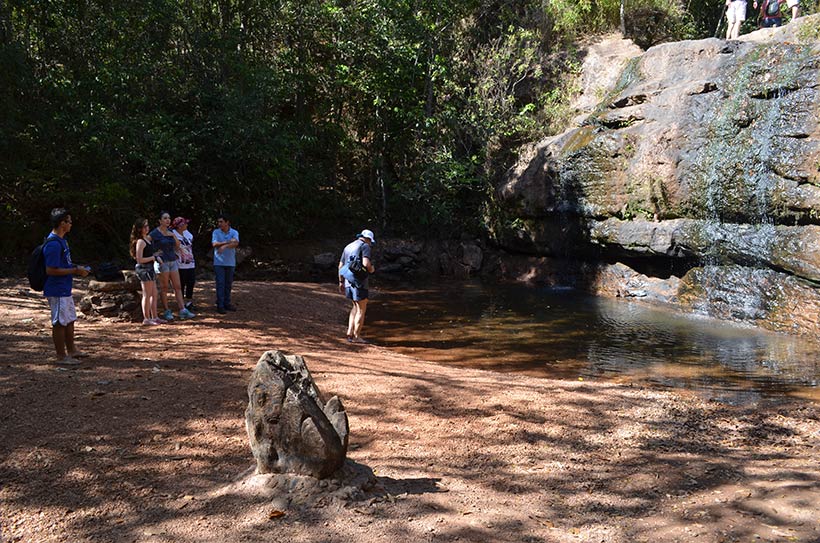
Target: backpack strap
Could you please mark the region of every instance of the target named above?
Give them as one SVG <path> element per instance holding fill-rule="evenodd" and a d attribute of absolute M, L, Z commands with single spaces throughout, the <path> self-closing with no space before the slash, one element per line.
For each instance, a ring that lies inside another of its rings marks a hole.
<path fill-rule="evenodd" d="M 363 247 L 365 243 L 365 242 L 362 241 L 359 247 L 356 252 L 356 253 L 350 255 L 349 258 L 348 262 L 351 262 L 356 259 L 356 257 L 363 262 Z"/>

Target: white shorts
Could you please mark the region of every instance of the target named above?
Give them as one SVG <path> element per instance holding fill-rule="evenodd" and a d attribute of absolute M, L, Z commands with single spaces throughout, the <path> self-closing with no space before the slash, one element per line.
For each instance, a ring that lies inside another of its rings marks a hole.
<path fill-rule="evenodd" d="M 66 326 L 76 321 L 76 313 L 75 304 L 73 298 L 69 296 L 70 297 L 47 297 L 51 311 L 51 321 L 53 326 Z"/>
<path fill-rule="evenodd" d="M 746 21 L 747 1 L 733 0 L 727 8 L 726 15 L 728 21 L 730 25 L 737 22 Z"/>
<path fill-rule="evenodd" d="M 799 0 L 787 0 L 787 6 L 790 8 L 792 8 L 799 5 Z"/>

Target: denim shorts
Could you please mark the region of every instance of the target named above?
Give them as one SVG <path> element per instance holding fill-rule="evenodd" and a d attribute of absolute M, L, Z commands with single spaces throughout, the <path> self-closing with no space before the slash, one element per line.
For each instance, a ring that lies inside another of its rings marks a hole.
<path fill-rule="evenodd" d="M 176 271 L 179 269 L 177 259 L 169 262 L 164 262 L 161 264 L 158 262 L 154 264 L 154 268 L 157 273 L 166 273 Z"/>
<path fill-rule="evenodd" d="M 135 271 L 137 276 L 141 282 L 147 282 L 156 280 L 156 273 L 153 264 L 137 264 L 135 267 Z"/>
<path fill-rule="evenodd" d="M 369 292 L 367 288 L 357 288 L 352 286 L 348 286 L 345 293 L 347 298 L 353 301 L 362 301 L 368 299 Z"/>

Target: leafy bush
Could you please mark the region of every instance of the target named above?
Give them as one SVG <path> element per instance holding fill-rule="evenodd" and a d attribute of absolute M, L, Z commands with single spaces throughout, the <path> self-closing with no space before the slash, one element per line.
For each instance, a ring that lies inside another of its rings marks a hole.
<path fill-rule="evenodd" d="M 421 0 L 413 3 L 393 0 L 182 3 L 172 0 L 131 3 L 10 0 L 0 5 L 0 102 L 4 112 L 0 120 L 0 175 L 4 190 L 0 226 L 27 233 L 0 241 L 4 254 L 24 254 L 47 229 L 48 210 L 58 204 L 72 209 L 83 232 L 73 244 L 103 258 L 125 255 L 129 225 L 137 215 L 155 217 L 161 208 L 193 218 L 194 229 L 209 229 L 217 212 L 230 212 L 247 240 L 269 240 L 352 232 L 366 225 L 390 234 L 459 235 L 463 230 L 479 234 L 486 226 L 487 199 L 521 146 L 561 129 L 570 113 L 566 107 L 574 93 L 581 49 L 577 44 L 593 34 L 618 29 L 622 6 L 628 33 L 644 46 L 681 37 L 709 35 L 720 14 L 711 0 L 693 0 L 685 6 L 670 0 L 522 0 Z"/>

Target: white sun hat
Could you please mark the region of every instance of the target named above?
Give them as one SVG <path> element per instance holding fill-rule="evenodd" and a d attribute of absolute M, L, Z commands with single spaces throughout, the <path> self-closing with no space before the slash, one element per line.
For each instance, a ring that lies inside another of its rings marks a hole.
<path fill-rule="evenodd" d="M 372 231 L 367 229 L 364 229 L 357 237 L 361 238 L 362 237 L 367 238 L 374 244 L 376 243 L 374 235 Z"/>

